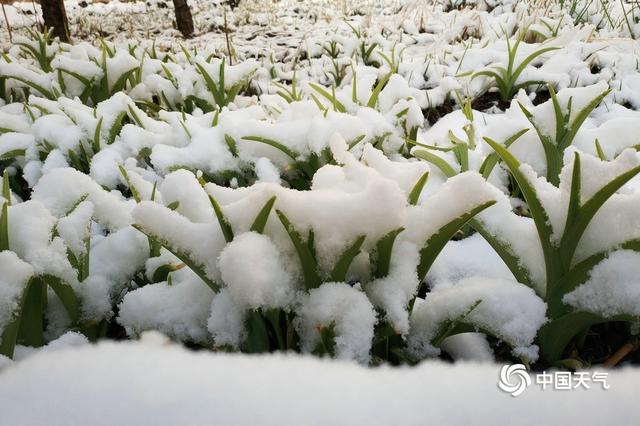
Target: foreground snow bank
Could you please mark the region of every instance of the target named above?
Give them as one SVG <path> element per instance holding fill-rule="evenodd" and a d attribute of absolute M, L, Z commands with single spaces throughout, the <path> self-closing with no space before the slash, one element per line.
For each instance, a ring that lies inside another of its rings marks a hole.
<path fill-rule="evenodd" d="M 625 369 L 609 373 L 610 390 L 605 391 L 594 385 L 590 390 L 554 391 L 531 386 L 521 396 L 514 398 L 496 388 L 500 366 L 490 364 L 462 363 L 453 365 L 430 361 L 413 368 L 367 368 L 351 363 L 288 355 L 254 356 L 193 352 L 174 345 L 167 345 L 160 339 L 147 339 L 143 342 L 109 343 L 41 352 L 22 361 L 0 367 L 0 401 L 1 423 L 9 425 L 105 425 L 124 424 L 147 425 L 194 425 L 227 424 L 306 425 L 345 424 L 353 425 L 420 424 L 467 424 L 472 418 L 475 424 L 494 424 L 515 421 L 521 425 L 579 423 L 585 425 L 607 424 L 632 425 L 640 412 L 636 396 L 640 390 L 640 369 Z M 25 409 L 37 401 L 38 409 Z"/>

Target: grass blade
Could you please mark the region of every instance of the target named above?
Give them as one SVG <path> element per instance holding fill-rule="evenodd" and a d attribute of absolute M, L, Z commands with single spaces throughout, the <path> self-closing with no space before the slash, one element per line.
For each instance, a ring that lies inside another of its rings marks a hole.
<path fill-rule="evenodd" d="M 405 229 L 401 227 L 390 232 L 379 240 L 376 245 L 375 256 L 371 256 L 371 264 L 374 265 L 374 269 L 373 274 L 374 278 L 384 278 L 389 274 L 392 250 L 397 236 Z"/>
<path fill-rule="evenodd" d="M 300 235 L 283 212 L 279 210 L 275 211 L 289 236 L 297 252 L 302 267 L 304 282 L 307 290 L 319 287 L 322 282 L 317 270 L 317 263 L 313 254 L 308 245 L 302 239 Z"/>
<path fill-rule="evenodd" d="M 417 150 L 412 153 L 416 157 L 424 160 L 432 164 L 438 168 L 446 177 L 454 177 L 457 173 L 453 167 L 449 165 L 446 161 L 440 157 L 425 150 Z"/>
<path fill-rule="evenodd" d="M 214 210 L 215 214 L 224 236 L 227 243 L 230 243 L 234 237 L 234 233 L 219 204 L 212 195 L 208 195 L 211 204 Z"/>
<path fill-rule="evenodd" d="M 354 259 L 360 252 L 362 245 L 365 241 L 366 235 L 362 235 L 357 238 L 355 242 L 343 252 L 329 276 L 329 281 L 334 282 L 344 282 L 346 279 L 346 275 L 350 266 Z"/>
<path fill-rule="evenodd" d="M 408 196 L 408 203 L 411 205 L 416 205 L 418 201 L 424 187 L 428 179 L 429 172 L 427 171 L 420 177 L 410 192 Z"/>
<path fill-rule="evenodd" d="M 293 160 L 296 161 L 298 154 L 289 148 L 282 144 L 274 140 L 258 136 L 245 136 L 241 138 L 244 140 L 258 142 L 269 145 L 279 150 L 285 154 Z"/>
<path fill-rule="evenodd" d="M 179 259 L 188 267 L 208 286 L 215 292 L 219 292 L 220 286 L 208 277 L 204 271 L 204 267 L 191 259 L 188 254 L 175 249 L 167 242 L 147 232 L 139 224 L 132 224 L 133 227 L 145 235 L 156 244 L 160 245 Z"/>
<path fill-rule="evenodd" d="M 420 262 L 417 269 L 419 281 L 422 282 L 431 266 L 448 241 L 452 238 L 454 234 L 472 218 L 484 210 L 496 203 L 496 201 L 492 200 L 475 207 L 460 216 L 450 221 L 442 227 L 427 240 L 420 252 Z"/>
<path fill-rule="evenodd" d="M 274 205 L 277 198 L 276 196 L 272 196 L 266 203 L 263 207 L 258 214 L 251 227 L 250 231 L 256 232 L 261 234 L 263 233 L 267 223 L 269 215 Z"/>

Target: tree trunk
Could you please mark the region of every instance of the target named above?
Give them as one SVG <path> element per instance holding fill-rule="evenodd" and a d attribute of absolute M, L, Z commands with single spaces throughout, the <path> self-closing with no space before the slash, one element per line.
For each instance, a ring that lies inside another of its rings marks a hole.
<path fill-rule="evenodd" d="M 59 37 L 60 41 L 69 42 L 69 31 L 67 18 L 63 0 L 40 0 L 45 27 L 52 30 L 52 35 Z"/>
<path fill-rule="evenodd" d="M 191 12 L 186 0 L 173 0 L 176 18 L 176 22 L 178 30 L 182 33 L 185 38 L 192 38 L 194 31 L 194 27 Z"/>

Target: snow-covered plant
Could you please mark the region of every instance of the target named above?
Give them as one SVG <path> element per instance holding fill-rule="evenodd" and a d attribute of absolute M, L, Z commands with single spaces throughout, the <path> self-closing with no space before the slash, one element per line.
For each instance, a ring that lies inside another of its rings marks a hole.
<path fill-rule="evenodd" d="M 51 54 L 51 49 L 50 45 L 52 40 L 50 29 L 45 28 L 42 34 L 27 28 L 27 32 L 32 40 L 17 40 L 15 44 L 19 46 L 25 56 L 29 56 L 36 60 L 43 71 L 48 72 L 52 71 L 51 62 L 55 54 Z"/>
<path fill-rule="evenodd" d="M 457 176 L 425 201 L 418 203 L 428 175 L 424 172 L 406 196 L 401 196 L 396 186 L 361 164 L 345 151 L 347 173 L 357 180 L 359 174 L 370 175 L 380 186 L 375 190 L 389 201 L 373 221 L 369 220 L 356 227 L 363 230 L 339 243 L 329 241 L 337 238 L 324 218 L 328 212 L 342 207 L 347 224 L 361 207 L 339 206 L 348 199 L 338 191 L 313 189 L 301 192 L 277 187 L 259 186 L 237 190 L 249 197 L 238 200 L 245 206 L 220 204 L 212 193 L 223 190 L 210 184 L 196 191 L 196 179 L 185 170 L 169 175 L 194 189 L 187 190 L 191 198 L 183 197 L 170 208 L 147 202 L 141 203 L 134 214 L 137 218 L 136 227 L 187 265 L 214 294 L 209 325 L 217 347 L 229 345 L 250 352 L 301 349 L 319 354 L 346 356 L 346 346 L 359 345 L 357 359 L 368 359 L 372 344 L 377 361 L 393 359 L 397 362 L 413 359 L 403 354 L 406 342 L 403 338 L 408 332 L 408 319 L 421 283 L 436 257 L 456 232 L 470 219 L 493 204 L 492 194 L 478 174 Z M 362 305 L 364 317 L 373 319 L 364 341 L 344 342 L 352 327 L 362 327 L 357 318 L 341 317 L 343 309 L 332 298 L 340 295 Z M 455 191 L 469 184 L 477 190 L 472 199 L 459 203 L 450 198 Z M 284 284 L 288 296 L 277 303 L 265 302 L 254 291 L 264 294 L 277 293 Z M 230 315 L 241 323 L 231 340 L 221 315 Z M 368 224 L 385 218 L 379 215 L 390 208 L 394 209 L 386 227 L 397 225 L 388 231 Z M 314 179 L 335 179 L 331 175 L 340 170 L 339 166 L 325 166 Z M 298 206 L 313 202 L 317 199 L 310 217 L 301 216 Z M 369 183 L 365 192 L 353 194 L 367 204 L 373 194 Z M 127 324 L 131 321 L 128 307 L 134 299 L 132 294 L 125 302 L 123 321 Z M 183 231 L 181 236 L 163 229 L 166 220 Z M 271 193 L 258 210 L 251 199 L 262 198 Z M 451 203 L 449 209 L 441 214 L 438 207 L 448 199 Z M 217 234 L 198 241 L 191 239 L 204 232 Z M 406 211 L 412 220 L 402 227 Z M 252 219 L 248 219 L 246 210 L 256 211 Z M 342 248 L 327 251 L 327 244 Z M 244 216 L 240 221 L 229 212 Z M 378 321 L 372 313 L 378 307 Z M 372 162 L 375 157 L 374 150 L 369 155 Z M 215 217 L 213 224 L 205 216 Z M 253 301 L 246 299 L 249 290 Z"/>
<path fill-rule="evenodd" d="M 524 30 L 512 45 L 510 38 L 506 37 L 507 59 L 506 64 L 496 65 L 487 69 L 473 73 L 472 78 L 476 78 L 482 76 L 487 77 L 493 80 L 503 102 L 507 102 L 511 100 L 520 89 L 528 87 L 535 84 L 542 84 L 545 82 L 529 80 L 522 82 L 520 78 L 527 66 L 537 58 L 544 54 L 558 49 L 558 47 L 540 47 L 521 60 L 520 62 L 516 63 L 518 56 L 518 50 L 526 34 Z"/>
<path fill-rule="evenodd" d="M 553 38 L 557 37 L 559 31 L 563 24 L 563 18 L 558 19 L 557 22 L 545 17 L 541 17 L 538 22 L 540 24 L 535 24 L 529 27 L 529 31 L 534 34 L 543 41 Z"/>
<path fill-rule="evenodd" d="M 77 330 L 93 340 L 105 336 L 113 314 L 113 308 L 124 290 L 133 285 L 142 286 L 145 282 L 137 279 L 136 275 L 143 266 L 148 254 L 147 243 L 136 230 L 129 226 L 131 219 L 128 204 L 119 194 L 105 191 L 87 176 L 71 168 L 58 168 L 43 176 L 30 194 L 31 200 L 22 202 L 10 190 L 5 172 L 0 223 L 0 253 L 3 257 L 0 292 L 0 329 L 2 353 L 10 356 L 16 344 L 38 347 L 69 330 Z M 12 271 L 23 271 L 18 280 Z"/>
<path fill-rule="evenodd" d="M 345 21 L 346 24 L 359 41 L 357 54 L 358 52 L 363 64 L 369 66 L 377 66 L 380 64 L 372 60 L 372 55 L 376 48 L 380 45 L 376 42 L 369 43 L 363 35 L 362 30 Z"/>
<path fill-rule="evenodd" d="M 544 266 L 544 278 L 535 278 L 525 267 L 532 259 L 524 259 L 496 233 L 492 246 L 499 247 L 498 253 L 518 280 L 534 288 L 547 304 L 547 316 L 550 320 L 538 331 L 538 341 L 543 357 L 551 363 L 560 359 L 567 344 L 577 335 L 597 323 L 620 320 L 637 321 L 638 313 L 634 310 L 604 309 L 601 304 L 612 302 L 594 300 L 595 295 L 586 293 L 581 288 L 591 278 L 600 264 L 618 250 L 639 250 L 637 237 L 632 227 L 637 225 L 637 219 L 628 216 L 633 202 L 633 196 L 616 193 L 640 172 L 640 166 L 634 152 L 627 150 L 614 160 L 608 162 L 573 151 L 573 161 L 565 165 L 560 175 L 558 188 L 537 176 L 529 166 L 521 164 L 505 147 L 488 138 L 484 139 L 494 149 L 519 185 L 539 238 Z M 621 235 L 613 230 L 621 225 L 611 209 L 623 209 L 617 213 L 635 225 L 629 225 L 629 234 Z M 611 233 L 610 237 L 604 237 L 604 233 Z M 604 282 L 594 285 L 610 285 Z M 493 229 L 501 229 L 498 224 Z"/>
<path fill-rule="evenodd" d="M 291 87 L 290 89 L 285 85 L 279 82 L 272 82 L 278 89 L 277 94 L 281 97 L 288 103 L 302 100 L 302 94 L 301 90 L 297 86 L 297 80 L 296 75 L 297 71 L 296 67 L 296 63 L 294 63 L 291 81 Z"/>
<path fill-rule="evenodd" d="M 0 217 L 0 259 L 2 274 L 0 278 L 1 299 L 2 305 L 0 311 L 0 354 L 12 357 L 17 342 L 30 346 L 40 346 L 44 345 L 45 318 L 49 287 L 53 291 L 63 305 L 71 323 L 75 325 L 79 321 L 81 312 L 80 301 L 73 286 L 80 279 L 84 279 L 88 268 L 88 235 L 79 239 L 86 245 L 77 252 L 67 248 L 63 239 L 58 236 L 55 220 L 41 204 L 30 202 L 15 206 L 11 205 L 12 196 L 9 186 L 8 173 L 6 169 L 3 177 L 2 206 Z M 80 217 L 85 216 L 84 212 L 80 212 Z M 73 226 L 71 219 L 67 225 Z M 74 276 L 74 268 L 78 276 Z"/>
<path fill-rule="evenodd" d="M 559 101 L 555 91 L 551 85 L 547 85 L 550 94 L 553 107 L 555 122 L 555 130 L 554 134 L 549 134 L 538 123 L 536 118 L 526 107 L 519 103 L 520 108 L 536 131 L 543 147 L 546 160 L 547 172 L 547 180 L 554 185 L 558 187 L 560 173 L 565 150 L 571 145 L 580 128 L 589 115 L 611 91 L 611 89 L 606 89 L 587 103 L 582 109 L 577 112 L 572 112 L 572 105 L 573 97 L 570 96 L 564 108 Z"/>
<path fill-rule="evenodd" d="M 220 109 L 226 106 L 233 101 L 242 88 L 247 85 L 252 73 L 250 73 L 244 78 L 230 85 L 224 81 L 227 71 L 225 67 L 226 58 L 223 57 L 222 60 L 218 60 L 218 67 L 217 80 L 212 75 L 208 61 L 200 61 L 196 60 L 194 63 L 199 73 L 204 80 L 206 88 L 212 97 L 215 103 L 213 105 L 206 100 L 194 95 L 185 99 L 186 103 L 192 102 L 202 108 L 206 111 L 210 111 L 214 109 Z"/>

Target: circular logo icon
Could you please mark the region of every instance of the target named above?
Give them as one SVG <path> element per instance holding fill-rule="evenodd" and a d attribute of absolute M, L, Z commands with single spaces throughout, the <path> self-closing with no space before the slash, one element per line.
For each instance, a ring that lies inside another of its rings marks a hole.
<path fill-rule="evenodd" d="M 523 364 L 516 364 L 512 365 L 506 365 L 502 367 L 500 374 L 500 379 L 498 385 L 500 389 L 511 394 L 512 396 L 516 397 L 522 394 L 527 387 L 531 385 L 531 379 L 529 374 Z"/>

